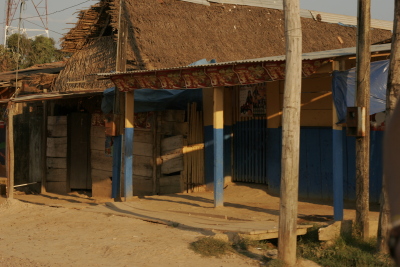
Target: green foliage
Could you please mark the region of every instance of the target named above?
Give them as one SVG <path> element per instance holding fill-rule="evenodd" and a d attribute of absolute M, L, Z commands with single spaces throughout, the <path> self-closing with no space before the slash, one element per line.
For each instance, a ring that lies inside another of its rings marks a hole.
<path fill-rule="evenodd" d="M 358 238 L 353 236 L 350 234 L 341 236 L 329 244 L 329 243 L 322 244 L 318 239 L 318 227 L 310 229 L 308 234 L 300 238 L 298 245 L 299 256 L 313 261 L 323 266 L 335 267 L 348 266 L 393 266 L 393 264 L 387 255 L 378 254 L 376 250 L 376 239 L 372 239 L 367 242 L 363 241 Z"/>
<path fill-rule="evenodd" d="M 0 45 L 0 72 L 2 72 L 13 69 L 16 65 L 15 66 L 15 61 L 13 60 L 12 53 L 3 46 L 5 45 Z"/>
<path fill-rule="evenodd" d="M 51 38 L 40 36 L 35 37 L 33 40 L 28 39 L 26 35 L 22 34 L 12 34 L 7 40 L 7 57 L 1 54 L 0 55 L 0 60 L 5 60 L 5 59 L 14 61 L 14 64 L 4 64 L 8 66 L 6 66 L 0 71 L 11 70 L 16 69 L 16 65 L 17 60 L 19 69 L 23 69 L 37 64 L 49 63 L 62 60 L 63 58 L 63 53 L 55 47 L 55 41 Z"/>

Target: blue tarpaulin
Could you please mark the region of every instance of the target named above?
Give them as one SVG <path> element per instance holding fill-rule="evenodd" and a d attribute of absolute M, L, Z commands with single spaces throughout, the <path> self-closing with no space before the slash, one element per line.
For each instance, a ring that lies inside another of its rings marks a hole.
<path fill-rule="evenodd" d="M 183 110 L 187 110 L 187 104 L 190 103 L 196 102 L 198 108 L 202 108 L 202 89 L 173 90 L 169 90 L 165 89 L 161 90 L 145 89 L 137 89 L 134 93 L 134 106 L 135 112 L 139 112 L 160 111 L 168 109 Z M 104 95 L 101 106 L 102 110 L 105 114 L 112 112 L 113 108 L 115 86 L 104 91 Z"/>
<path fill-rule="evenodd" d="M 343 123 L 346 119 L 346 113 L 347 107 L 355 106 L 356 78 L 356 67 L 346 71 L 337 71 L 333 72 L 332 87 L 333 97 L 339 121 L 337 123 Z M 389 60 L 382 61 L 378 61 L 371 63 L 371 71 L 370 80 L 371 84 L 370 101 L 370 115 L 385 111 L 386 107 L 386 96 L 387 80 L 389 65 Z"/>

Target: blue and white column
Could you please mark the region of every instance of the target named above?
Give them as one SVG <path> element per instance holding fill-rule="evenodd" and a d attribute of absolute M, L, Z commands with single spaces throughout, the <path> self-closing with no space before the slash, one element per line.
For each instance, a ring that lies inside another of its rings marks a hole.
<path fill-rule="evenodd" d="M 133 162 L 133 151 L 134 129 L 134 91 L 130 92 L 126 92 L 125 95 L 125 139 L 124 170 L 124 194 L 125 202 L 129 198 L 133 196 L 133 168 L 132 170 Z"/>
<path fill-rule="evenodd" d="M 224 114 L 223 110 L 224 92 L 224 87 L 215 87 L 213 97 L 213 128 L 214 150 L 214 207 L 219 207 L 223 206 L 224 174 L 224 154 L 223 150 L 224 136 Z"/>

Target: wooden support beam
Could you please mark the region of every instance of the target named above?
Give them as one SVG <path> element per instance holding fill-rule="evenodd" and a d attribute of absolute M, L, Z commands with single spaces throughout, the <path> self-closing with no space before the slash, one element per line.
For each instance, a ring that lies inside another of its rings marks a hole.
<path fill-rule="evenodd" d="M 299 0 L 284 0 L 285 25 L 286 47 L 286 63 L 282 125 L 282 160 L 280 200 L 279 232 L 278 236 L 278 258 L 284 262 L 285 266 L 295 266 L 296 262 L 297 223 L 298 197 L 299 164 L 300 148 L 300 112 L 301 92 L 302 70 L 302 36 L 300 14 Z"/>
<path fill-rule="evenodd" d="M 48 108 L 48 104 L 47 101 L 43 101 L 43 108 L 42 129 L 42 147 L 43 145 L 41 152 L 42 161 L 42 165 L 41 190 L 41 194 L 45 193 L 46 191 L 47 170 L 47 131 Z"/>
<path fill-rule="evenodd" d="M 7 163 L 8 169 L 7 167 L 8 181 L 8 189 L 7 196 L 10 200 L 14 198 L 14 177 L 15 173 L 14 166 L 14 162 L 15 158 L 14 153 L 14 133 L 13 135 L 14 127 L 14 104 L 11 102 L 9 102 L 8 109 L 7 142 Z"/>
<path fill-rule="evenodd" d="M 356 107 L 365 107 L 365 116 L 364 120 L 365 130 L 365 135 L 361 137 L 356 137 L 356 228 L 361 237 L 365 240 L 369 237 L 369 176 L 370 144 L 370 122 L 369 118 L 370 106 L 370 54 L 371 56 L 370 49 L 370 21 L 371 17 L 370 12 L 370 0 L 358 0 L 358 26 L 357 55 L 357 78 Z"/>
<path fill-rule="evenodd" d="M 223 170 L 223 161 L 224 163 L 223 154 L 223 127 L 224 123 L 223 118 L 223 105 L 224 91 L 224 87 L 214 87 L 213 103 L 213 128 L 214 150 L 214 207 L 219 207 L 223 206 L 224 175 Z"/>

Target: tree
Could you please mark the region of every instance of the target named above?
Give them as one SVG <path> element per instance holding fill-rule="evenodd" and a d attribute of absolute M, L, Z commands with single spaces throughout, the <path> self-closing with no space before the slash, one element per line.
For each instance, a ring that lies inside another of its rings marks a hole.
<path fill-rule="evenodd" d="M 399 77 L 400 67 L 400 51 L 399 47 L 400 41 L 400 4 L 398 0 L 395 0 L 395 6 L 394 15 L 393 34 L 391 47 L 390 64 L 388 74 L 386 97 L 386 126 L 388 126 L 391 117 L 400 98 L 400 81 Z M 389 209 L 390 211 L 387 188 L 392 184 L 386 182 L 385 172 L 383 178 L 381 198 L 380 211 L 378 230 L 378 250 L 382 252 L 388 252 L 387 241 L 389 234 Z"/>
<path fill-rule="evenodd" d="M 7 40 L 7 55 L 11 54 L 11 57 L 14 62 L 11 66 L 8 64 L 4 69 L 0 69 L 1 71 L 10 70 L 15 70 L 17 66 L 16 62 L 18 61 L 18 68 L 22 69 L 38 64 L 48 63 L 63 60 L 63 53 L 55 47 L 55 41 L 51 38 L 40 36 L 34 37 L 36 38 L 32 40 L 27 38 L 27 36 L 23 34 L 12 34 Z M 0 53 L 0 58 L 3 58 Z"/>
<path fill-rule="evenodd" d="M 3 46 L 5 45 L 0 45 L 0 72 L 5 72 L 3 71 L 12 70 L 15 65 L 16 67 L 15 62 L 12 56 L 12 53 Z"/>

